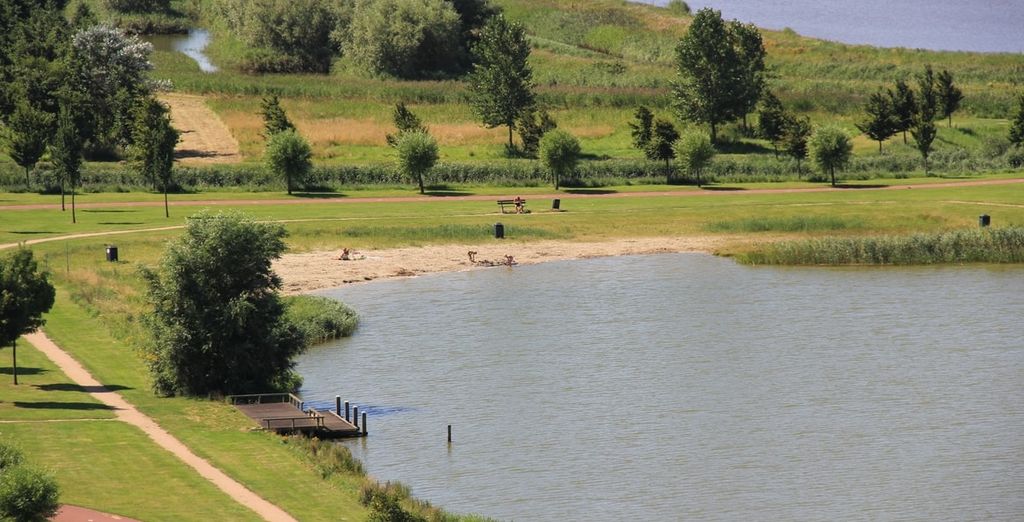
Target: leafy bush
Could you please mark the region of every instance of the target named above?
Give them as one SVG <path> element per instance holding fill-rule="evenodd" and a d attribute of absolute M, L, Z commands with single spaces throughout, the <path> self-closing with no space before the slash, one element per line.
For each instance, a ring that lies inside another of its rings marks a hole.
<path fill-rule="evenodd" d="M 285 72 L 309 72 L 326 73 L 337 50 L 331 35 L 337 23 L 339 14 L 335 3 L 318 0 L 217 0 L 216 5 L 218 12 L 235 34 L 252 49 L 241 65 L 243 70 L 256 73 Z"/>
<path fill-rule="evenodd" d="M 16 447 L 6 443 L 0 443 L 0 473 L 9 468 L 19 465 L 23 460 L 23 453 Z"/>
<path fill-rule="evenodd" d="M 170 0 L 104 0 L 105 5 L 112 10 L 123 13 L 145 13 L 164 12 L 170 9 Z"/>
<path fill-rule="evenodd" d="M 19 465 L 5 469 L 0 474 L 0 514 L 5 520 L 9 519 L 19 522 L 28 522 L 43 521 L 54 515 L 58 508 L 59 488 L 53 477 L 46 473 L 35 469 Z"/>
<path fill-rule="evenodd" d="M 357 0 L 352 11 L 351 23 L 343 44 L 344 53 L 367 72 L 409 78 L 428 77 L 457 70 L 462 62 L 463 49 L 460 39 L 462 34 L 461 21 L 451 2 L 443 0 Z"/>
<path fill-rule="evenodd" d="M 304 337 L 308 346 L 351 335 L 358 323 L 358 316 L 355 311 L 339 301 L 321 296 L 303 295 L 284 297 L 285 311 L 285 318 L 297 327 Z"/>
<path fill-rule="evenodd" d="M 343 445 L 323 441 L 315 437 L 311 438 L 304 435 L 293 435 L 285 438 L 284 442 L 291 447 L 300 451 L 307 458 L 312 461 L 322 478 L 329 478 L 336 474 L 344 474 L 365 475 L 365 471 L 361 463 L 353 457 L 349 449 Z"/>

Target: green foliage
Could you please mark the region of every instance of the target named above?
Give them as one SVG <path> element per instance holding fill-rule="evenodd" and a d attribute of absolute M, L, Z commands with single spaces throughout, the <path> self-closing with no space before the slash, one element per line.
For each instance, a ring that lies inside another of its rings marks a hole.
<path fill-rule="evenodd" d="M 930 171 L 928 161 L 937 132 L 934 122 L 939 101 L 939 94 L 933 74 L 931 65 L 925 67 L 924 73 L 917 78 L 919 87 L 916 112 L 910 131 L 916 146 L 922 157 L 926 174 Z"/>
<path fill-rule="evenodd" d="M 59 506 L 59 487 L 56 481 L 50 474 L 31 468 L 23 466 L 16 466 L 0 472 L 0 515 L 6 520 L 11 520 L 15 522 L 41 522 L 47 520 L 56 513 Z"/>
<path fill-rule="evenodd" d="M 179 133 L 171 125 L 168 108 L 154 98 L 149 97 L 141 102 L 136 111 L 132 145 L 130 151 L 134 166 L 140 176 L 152 182 L 154 186 L 160 186 L 165 196 L 165 215 L 169 218 L 169 211 L 166 199 L 168 188 L 172 183 L 172 167 L 174 160 L 174 150 L 179 138 Z"/>
<path fill-rule="evenodd" d="M 358 315 L 350 308 L 340 301 L 320 296 L 306 295 L 286 296 L 284 302 L 286 309 L 285 316 L 286 320 L 297 327 L 303 334 L 306 345 L 311 346 L 351 335 L 358 323 Z"/>
<path fill-rule="evenodd" d="M 822 265 L 908 265 L 982 263 L 1024 263 L 1024 227 L 1001 228 L 979 229 L 899 236 L 839 238 L 833 237 L 775 244 L 758 253 L 749 254 L 739 257 L 742 261 L 755 264 Z"/>
<path fill-rule="evenodd" d="M 5 442 L 0 442 L 0 474 L 7 470 L 22 463 L 24 459 L 23 453 L 17 447 Z"/>
<path fill-rule="evenodd" d="M 300 183 L 312 167 L 312 149 L 306 140 L 294 130 L 284 130 L 271 135 L 267 145 L 265 156 L 265 161 L 268 169 L 275 175 L 285 179 L 288 194 L 292 193 L 293 183 Z"/>
<path fill-rule="evenodd" d="M 762 98 L 758 124 L 758 130 L 761 137 L 767 140 L 772 144 L 776 157 L 778 157 L 778 150 L 779 142 L 783 139 L 787 126 L 792 118 L 786 111 L 780 100 L 771 91 L 765 90 Z"/>
<path fill-rule="evenodd" d="M 334 8 L 334 3 L 317 0 L 216 0 L 214 5 L 221 17 L 238 37 L 250 48 L 242 66 L 243 70 L 254 73 L 285 72 L 302 72 L 327 73 L 337 49 L 331 37 L 338 22 L 338 14 Z"/>
<path fill-rule="evenodd" d="M 659 119 L 655 121 L 651 138 L 646 148 L 644 149 L 645 155 L 648 159 L 658 161 L 664 161 L 667 168 L 672 159 L 676 158 L 676 153 L 674 149 L 674 145 L 680 137 L 679 133 L 671 123 L 665 120 Z"/>
<path fill-rule="evenodd" d="M 691 131 L 683 135 L 676 144 L 675 151 L 677 162 L 683 170 L 694 177 L 699 188 L 702 184 L 701 173 L 709 166 L 715 155 L 715 150 L 710 140 L 705 134 Z"/>
<path fill-rule="evenodd" d="M 557 128 L 557 123 L 545 109 L 538 111 L 531 111 L 523 114 L 517 122 L 518 132 L 523 145 L 523 154 L 528 157 L 535 157 L 538 152 L 540 140 L 548 132 Z"/>
<path fill-rule="evenodd" d="M 570 175 L 577 166 L 581 150 L 578 140 L 567 132 L 560 130 L 555 130 L 548 133 L 540 140 L 540 158 L 542 163 L 551 173 L 553 177 L 555 190 L 559 190 L 560 179 Z"/>
<path fill-rule="evenodd" d="M 323 479 L 339 474 L 365 475 L 365 471 L 360 461 L 354 458 L 349 449 L 345 446 L 303 435 L 293 435 L 285 438 L 284 442 L 289 446 L 301 451 L 307 459 L 311 461 Z"/>
<path fill-rule="evenodd" d="M 404 510 L 399 503 L 398 499 L 390 495 L 377 495 L 369 505 L 370 513 L 367 518 L 367 522 L 425 522 L 425 519 L 410 513 Z"/>
<path fill-rule="evenodd" d="M 437 142 L 431 135 L 425 132 L 418 131 L 401 134 L 396 146 L 398 154 L 398 168 L 404 175 L 417 180 L 421 194 L 425 193 L 423 178 L 434 166 L 439 156 Z"/>
<path fill-rule="evenodd" d="M 72 189 L 72 212 L 73 222 L 76 222 L 74 207 L 74 190 L 81 182 L 82 146 L 82 138 L 79 132 L 79 127 L 72 113 L 77 108 L 69 104 L 61 108 L 58 120 L 56 133 L 49 147 L 51 161 L 55 175 L 59 179 L 62 193 L 65 183 Z"/>
<path fill-rule="evenodd" d="M 165 12 L 170 9 L 170 0 L 103 0 L 107 8 L 116 11 L 123 13 L 144 13 Z"/>
<path fill-rule="evenodd" d="M 49 274 L 44 270 L 40 270 L 31 250 L 19 248 L 0 258 L 0 347 L 13 344 L 21 335 L 33 332 L 46 323 L 42 315 L 50 310 L 54 303 L 55 291 L 49 280 Z"/>
<path fill-rule="evenodd" d="M 53 133 L 55 119 L 52 114 L 34 108 L 24 101 L 20 101 L 17 105 L 7 124 L 3 137 L 9 156 L 20 166 L 25 169 L 25 181 L 26 187 L 30 185 L 29 173 L 43 155 L 50 137 Z"/>
<path fill-rule="evenodd" d="M 634 114 L 636 121 L 628 123 L 631 129 L 632 143 L 634 147 L 642 151 L 646 151 L 653 135 L 653 125 L 654 115 L 646 106 L 640 105 Z"/>
<path fill-rule="evenodd" d="M 953 76 L 949 71 L 944 69 L 937 75 L 937 92 L 939 107 L 939 112 L 942 117 L 948 118 L 948 127 L 951 127 L 951 118 L 953 113 L 959 109 L 964 96 L 962 90 L 954 84 Z"/>
<path fill-rule="evenodd" d="M 1024 92 L 1018 95 L 1016 111 L 1012 117 L 1009 132 L 1009 141 L 1019 146 L 1024 144 Z"/>
<path fill-rule="evenodd" d="M 295 130 L 295 126 L 288 117 L 285 111 L 281 105 L 277 95 L 271 95 L 261 100 L 261 109 L 260 113 L 264 122 L 264 136 L 268 138 L 272 137 L 276 133 L 288 130 Z"/>
<path fill-rule="evenodd" d="M 856 127 L 869 138 L 879 143 L 879 153 L 882 153 L 882 143 L 894 135 L 899 127 L 899 123 L 891 105 L 891 99 L 880 90 L 871 95 L 864 109 L 866 115 L 864 119 L 856 123 Z"/>
<path fill-rule="evenodd" d="M 720 12 L 705 7 L 697 12 L 688 30 L 676 48 L 677 58 L 676 64 L 681 79 L 673 86 L 674 103 L 681 119 L 711 125 L 711 141 L 716 142 L 718 126 L 743 116 L 755 106 L 764 87 L 764 49 L 760 34 L 755 27 L 734 22 L 727 23 L 722 20 Z"/>
<path fill-rule="evenodd" d="M 345 54 L 364 70 L 374 74 L 390 75 L 405 78 L 423 78 L 456 71 L 464 62 L 460 55 L 462 51 L 461 35 L 463 34 L 460 17 L 451 3 L 445 0 L 356 0 L 352 9 L 351 21 L 343 47 Z"/>
<path fill-rule="evenodd" d="M 534 107 L 535 101 L 533 89 L 532 70 L 528 62 L 530 50 L 524 27 L 517 23 L 506 20 L 504 16 L 499 15 L 491 18 L 481 31 L 480 40 L 474 48 L 476 63 L 468 79 L 471 92 L 471 102 L 474 110 L 489 129 L 503 125 L 508 126 L 509 132 L 508 151 L 514 150 L 513 131 L 517 119 Z"/>
<path fill-rule="evenodd" d="M 888 90 L 887 93 L 890 99 L 890 104 L 896 124 L 894 129 L 898 132 L 902 132 L 904 136 L 904 144 L 907 143 L 906 133 L 913 125 L 914 117 L 917 111 L 917 104 L 915 96 L 912 89 L 902 79 L 896 81 L 895 90 Z"/>
<path fill-rule="evenodd" d="M 397 134 L 386 134 L 386 140 L 387 144 L 392 147 L 396 147 L 400 137 L 407 132 L 428 132 L 420 119 L 410 110 L 406 106 L 405 102 L 399 102 L 395 107 L 392 117 L 393 122 L 397 130 Z"/>
<path fill-rule="evenodd" d="M 670 0 L 666 5 L 666 9 L 672 13 L 678 15 L 691 15 L 691 8 L 685 1 L 681 0 Z"/>
<path fill-rule="evenodd" d="M 844 169 L 849 163 L 852 153 L 852 143 L 848 135 L 838 127 L 832 126 L 818 127 L 810 139 L 810 149 L 815 162 L 822 171 L 830 176 L 832 186 L 836 185 L 835 171 Z"/>
<path fill-rule="evenodd" d="M 800 162 L 807 157 L 808 151 L 808 141 L 812 131 L 812 127 L 809 118 L 805 117 L 801 118 L 795 117 L 789 120 L 784 128 L 782 139 L 783 148 L 788 155 L 797 161 L 797 173 L 800 177 Z"/>
<path fill-rule="evenodd" d="M 283 226 L 260 222 L 236 213 L 213 213 L 205 211 L 190 217 L 181 236 L 170 242 L 156 270 L 142 269 L 147 285 L 147 296 L 154 310 L 144 318 L 151 335 L 145 359 L 151 371 L 155 392 L 167 395 L 199 396 L 218 393 L 253 393 L 293 388 L 296 382 L 292 360 L 305 346 L 302 332 L 284 318 L 284 307 L 278 294 L 282 281 L 271 269 L 271 262 L 285 250 Z"/>

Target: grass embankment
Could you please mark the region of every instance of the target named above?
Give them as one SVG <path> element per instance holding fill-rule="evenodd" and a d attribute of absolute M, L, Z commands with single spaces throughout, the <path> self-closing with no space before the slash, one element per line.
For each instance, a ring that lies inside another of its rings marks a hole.
<path fill-rule="evenodd" d="M 320 296 L 298 295 L 285 297 L 286 311 L 286 317 L 302 331 L 308 345 L 313 345 L 351 335 L 358 323 L 358 316 L 355 311 L 339 301 Z"/>

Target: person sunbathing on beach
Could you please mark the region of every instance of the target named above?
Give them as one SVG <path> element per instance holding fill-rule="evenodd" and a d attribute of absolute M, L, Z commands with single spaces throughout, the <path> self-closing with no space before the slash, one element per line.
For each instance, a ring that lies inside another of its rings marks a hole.
<path fill-rule="evenodd" d="M 336 259 L 346 261 L 351 260 L 351 253 L 350 249 L 346 248 L 343 248 L 341 255 Z"/>

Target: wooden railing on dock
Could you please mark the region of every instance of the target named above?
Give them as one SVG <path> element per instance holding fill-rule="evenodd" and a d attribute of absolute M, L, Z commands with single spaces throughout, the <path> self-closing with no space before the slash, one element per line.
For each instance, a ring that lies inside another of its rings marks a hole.
<path fill-rule="evenodd" d="M 315 433 L 319 436 L 328 437 L 365 436 L 367 432 L 365 425 L 365 412 L 363 416 L 363 425 L 361 430 L 357 419 L 353 422 L 349 422 L 338 412 L 327 410 L 322 412 L 312 407 L 306 408 L 303 400 L 292 393 L 271 393 L 265 394 L 232 395 L 227 397 L 228 402 L 255 421 L 264 429 L 282 432 L 296 432 Z M 336 402 L 340 405 L 340 400 Z"/>
<path fill-rule="evenodd" d="M 268 404 L 288 402 L 297 409 L 302 410 L 304 402 L 298 397 L 291 393 L 271 393 L 267 394 L 253 394 L 231 395 L 227 397 L 228 402 L 233 405 L 246 404 Z"/>

